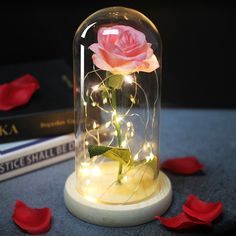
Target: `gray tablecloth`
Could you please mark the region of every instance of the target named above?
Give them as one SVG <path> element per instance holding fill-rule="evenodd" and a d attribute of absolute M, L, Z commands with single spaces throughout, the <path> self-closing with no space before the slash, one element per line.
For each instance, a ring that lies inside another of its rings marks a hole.
<path fill-rule="evenodd" d="M 174 194 L 173 203 L 165 216 L 173 216 L 177 214 L 181 211 L 181 206 L 185 201 L 187 196 L 191 193 L 206 201 L 222 201 L 224 206 L 224 213 L 215 221 L 212 229 L 204 227 L 198 227 L 194 229 L 177 232 L 168 230 L 157 221 L 134 227 L 118 228 L 112 228 L 97 226 L 81 221 L 70 214 L 65 207 L 63 197 L 63 190 L 65 181 L 68 176 L 74 169 L 74 161 L 71 160 L 29 173 L 0 183 L 0 236 L 11 235 L 13 236 L 25 234 L 12 222 L 12 215 L 16 199 L 20 199 L 26 202 L 31 207 L 38 208 L 47 206 L 51 208 L 53 217 L 51 230 L 45 235 L 66 235 L 70 236 L 74 235 L 93 236 L 133 235 L 137 236 L 146 235 L 150 236 L 155 235 L 229 235 L 236 227 L 236 126 L 236 111 L 232 110 L 219 110 L 163 109 L 161 119 L 161 160 L 181 156 L 196 155 L 199 159 L 206 167 L 205 172 L 191 176 L 184 176 L 176 175 L 166 172 L 170 178 L 173 186 Z"/>

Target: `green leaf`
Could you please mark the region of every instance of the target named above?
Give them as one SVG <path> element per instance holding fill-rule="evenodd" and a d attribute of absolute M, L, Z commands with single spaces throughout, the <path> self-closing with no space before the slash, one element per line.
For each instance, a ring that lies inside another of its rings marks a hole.
<path fill-rule="evenodd" d="M 120 162 L 123 164 L 127 164 L 131 162 L 132 160 L 130 151 L 128 149 L 111 147 L 107 146 L 103 146 L 89 145 L 88 147 L 88 151 L 91 159 L 94 156 L 98 155 L 102 155 L 113 160 L 115 160 Z"/>
<path fill-rule="evenodd" d="M 108 80 L 108 86 L 114 89 L 121 89 L 123 82 L 123 76 L 121 75 L 110 75 L 109 79 Z"/>
<path fill-rule="evenodd" d="M 111 147 L 105 146 L 98 146 L 94 145 L 89 145 L 88 147 L 88 151 L 91 159 L 93 156 L 100 155 L 111 149 Z"/>
<path fill-rule="evenodd" d="M 152 160 L 148 161 L 147 163 L 152 169 L 154 173 L 154 180 L 157 176 L 158 172 L 157 173 L 158 164 L 158 160 L 157 156 L 154 156 Z"/>
<path fill-rule="evenodd" d="M 120 162 L 123 164 L 127 164 L 131 162 L 129 161 L 133 160 L 131 158 L 131 154 L 129 150 L 127 149 L 115 148 L 113 148 L 109 150 L 102 154 L 106 157 Z"/>

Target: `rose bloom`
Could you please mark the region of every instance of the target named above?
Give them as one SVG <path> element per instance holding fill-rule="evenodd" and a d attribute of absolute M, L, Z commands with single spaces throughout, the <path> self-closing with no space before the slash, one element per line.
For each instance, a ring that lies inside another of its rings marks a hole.
<path fill-rule="evenodd" d="M 113 74 L 120 74 L 125 75 L 140 71 L 145 72 L 151 72 L 155 70 L 159 67 L 159 63 L 151 48 L 151 44 L 146 41 L 145 35 L 141 32 L 129 26 L 120 25 L 116 25 L 111 27 L 102 27 L 98 30 L 98 34 L 97 38 L 98 42 L 93 44 L 88 48 L 94 52 L 92 58 L 94 64 L 99 68 L 103 70 L 109 71 Z"/>

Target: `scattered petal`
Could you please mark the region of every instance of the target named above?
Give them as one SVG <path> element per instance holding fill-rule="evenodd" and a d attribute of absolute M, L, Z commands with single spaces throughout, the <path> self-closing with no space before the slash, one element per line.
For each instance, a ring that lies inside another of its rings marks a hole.
<path fill-rule="evenodd" d="M 219 216 L 222 212 L 223 208 L 223 204 L 220 202 L 213 203 L 211 202 L 208 203 L 208 202 L 201 201 L 200 199 L 193 195 L 189 195 L 186 202 L 182 207 L 184 212 L 190 216 L 202 221 L 209 222 L 211 222 Z"/>
<path fill-rule="evenodd" d="M 203 224 L 203 225 L 207 225 L 211 226 L 211 224 L 210 223 L 201 221 L 188 216 L 188 215 L 183 212 L 182 212 L 176 216 L 168 218 L 163 217 L 159 216 L 155 216 L 155 220 L 156 219 L 160 220 L 161 224 L 162 224 L 170 229 L 173 229 L 178 230 L 190 228 L 196 225 Z"/>
<path fill-rule="evenodd" d="M 29 74 L 20 77 L 11 82 L 0 85 L 0 110 L 7 111 L 19 106 L 23 105 L 29 102 L 30 99 L 36 90 L 38 90 L 40 87 L 39 83 L 36 78 Z"/>
<path fill-rule="evenodd" d="M 163 162 L 161 166 L 163 168 L 173 172 L 173 173 L 182 174 L 188 175 L 196 173 L 200 171 L 204 168 L 204 165 L 200 163 L 196 157 L 192 156 L 193 157 L 186 157 L 170 159 Z"/>
<path fill-rule="evenodd" d="M 176 216 L 168 218 L 163 217 L 159 216 L 155 216 L 155 219 L 158 219 L 165 226 L 171 229 L 179 230 L 184 229 L 190 228 L 197 225 L 203 225 L 212 226 L 212 221 L 216 219 L 222 212 L 223 206 L 221 202 L 213 203 L 204 202 L 192 194 L 188 196 L 186 203 L 182 206 L 183 210 L 184 211 L 180 213 Z"/>
<path fill-rule="evenodd" d="M 40 234 L 45 233 L 50 229 L 51 225 L 51 210 L 48 208 L 43 208 L 39 209 L 35 208 L 35 209 L 29 207 L 23 202 L 17 199 L 14 211 L 13 219 L 16 224 L 21 228 L 30 234 Z"/>

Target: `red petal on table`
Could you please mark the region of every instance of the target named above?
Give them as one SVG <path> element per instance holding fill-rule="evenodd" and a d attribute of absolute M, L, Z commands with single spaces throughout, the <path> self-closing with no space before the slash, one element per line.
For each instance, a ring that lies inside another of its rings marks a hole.
<path fill-rule="evenodd" d="M 159 216 L 155 216 L 155 219 L 159 219 L 162 224 L 170 229 L 173 229 L 178 230 L 190 228 L 196 225 L 203 224 L 203 225 L 207 225 L 211 226 L 211 224 L 207 222 L 203 222 L 197 219 L 190 217 L 186 214 L 183 212 L 182 212 L 176 216 L 169 218 L 167 218 Z"/>
<path fill-rule="evenodd" d="M 51 210 L 48 208 L 34 209 L 29 207 L 23 202 L 17 199 L 16 203 L 13 218 L 14 222 L 21 228 L 27 232 L 31 234 L 41 234 L 46 232 L 50 229 L 51 225 Z"/>
<path fill-rule="evenodd" d="M 170 159 L 163 162 L 161 166 L 163 168 L 178 174 L 187 174 L 185 175 L 193 174 L 198 172 L 204 168 L 204 165 L 200 163 L 196 157 L 192 156 L 193 157 L 186 157 Z"/>
<path fill-rule="evenodd" d="M 182 207 L 184 212 L 190 216 L 202 221 L 209 222 L 211 222 L 219 216 L 222 212 L 223 208 L 223 204 L 220 202 L 215 203 L 209 202 L 210 203 L 202 201 L 200 199 L 193 195 L 189 195 L 186 202 Z"/>
<path fill-rule="evenodd" d="M 35 91 L 40 88 L 40 86 L 36 78 L 29 74 L 27 74 L 23 76 L 14 80 L 14 81 L 0 85 L 0 110 L 7 111 L 16 107 L 19 106 L 23 105 L 29 102 L 30 99 Z"/>

